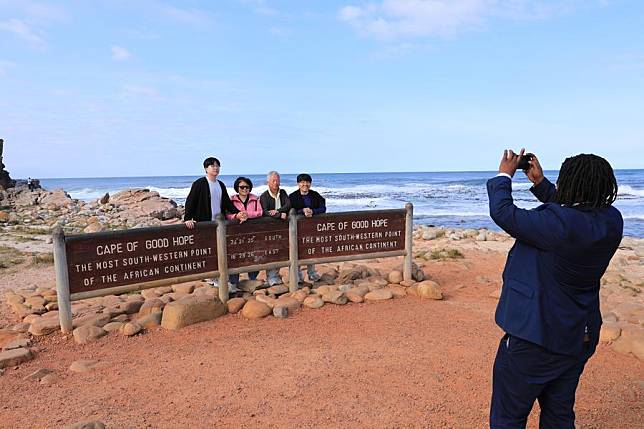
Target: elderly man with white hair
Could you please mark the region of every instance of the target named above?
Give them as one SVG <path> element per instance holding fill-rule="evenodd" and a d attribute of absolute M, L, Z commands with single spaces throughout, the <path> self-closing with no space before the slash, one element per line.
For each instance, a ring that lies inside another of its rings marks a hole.
<path fill-rule="evenodd" d="M 268 190 L 261 194 L 260 198 L 260 202 L 263 209 L 263 215 L 277 219 L 286 220 L 291 207 L 289 197 L 285 190 L 280 189 L 280 174 L 276 171 L 270 171 L 267 175 L 267 180 Z M 267 285 L 272 286 L 283 283 L 278 269 L 266 270 Z"/>

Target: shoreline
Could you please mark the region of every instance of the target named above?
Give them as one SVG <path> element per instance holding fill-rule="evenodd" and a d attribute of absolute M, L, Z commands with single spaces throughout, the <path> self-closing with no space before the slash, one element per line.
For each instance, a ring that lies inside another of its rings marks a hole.
<path fill-rule="evenodd" d="M 24 199 L 12 225 L 0 220 L 3 232 L 0 248 L 23 248 L 14 265 L 0 269 L 0 347 L 22 340 L 31 359 L 0 370 L 4 407 L 0 409 L 0 420 L 22 427 L 50 427 L 54 415 L 56 427 L 90 419 L 99 420 L 111 427 L 144 426 L 162 427 L 219 425 L 246 427 L 278 425 L 318 428 L 320 423 L 369 427 L 418 426 L 420 421 L 439 427 L 487 427 L 492 360 L 501 334 L 492 317 L 500 292 L 503 265 L 514 240 L 504 233 L 482 229 L 458 229 L 415 225 L 413 234 L 415 277 L 438 287 L 441 300 L 417 297 L 419 283 L 403 285 L 395 272 L 401 268 L 402 257 L 318 265 L 319 272 L 328 279 L 358 270 L 366 277 L 354 279 L 352 288 L 370 287 L 390 294 L 388 300 L 357 303 L 330 300 L 342 297 L 338 288 L 320 309 L 300 304 L 285 320 L 271 315 L 255 321 L 229 307 L 228 314 L 175 331 L 161 327 L 163 313 L 146 311 L 186 299 L 217 295 L 217 290 L 200 281 L 73 302 L 74 323 L 89 323 L 88 330 L 104 336 L 80 344 L 76 335 L 62 335 L 58 330 L 53 262 L 47 258 L 50 236 L 42 233 L 57 224 L 77 232 L 179 222 L 181 207 L 150 192 L 130 190 L 101 201 L 79 204 L 58 190 L 39 194 L 37 208 Z M 640 422 L 644 351 L 644 239 L 625 237 L 601 282 L 601 309 L 604 320 L 598 352 L 590 361 L 579 388 L 576 410 L 581 427 L 623 427 Z M 248 294 L 240 302 L 272 303 L 283 299 L 293 305 L 295 296 Z M 142 326 L 131 337 L 124 333 L 124 326 Z M 534 426 L 538 413 L 537 406 L 528 420 Z M 332 281 L 316 289 L 341 287 Z M 305 299 L 321 300 L 312 292 Z M 79 365 L 90 366 L 77 373 Z"/>

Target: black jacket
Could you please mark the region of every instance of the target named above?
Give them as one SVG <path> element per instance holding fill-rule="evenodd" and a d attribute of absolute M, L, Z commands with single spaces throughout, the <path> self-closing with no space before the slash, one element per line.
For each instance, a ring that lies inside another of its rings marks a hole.
<path fill-rule="evenodd" d="M 291 204 L 292 208 L 296 209 L 297 214 L 302 214 L 305 207 L 311 208 L 314 214 L 318 214 L 326 212 L 325 200 L 320 194 L 313 190 L 309 190 L 308 196 L 310 196 L 311 202 L 310 206 L 306 206 L 302 195 L 299 190 L 297 190 L 290 194 L 289 197 Z"/>
<path fill-rule="evenodd" d="M 193 183 L 185 203 L 185 210 L 184 221 L 193 220 L 198 222 L 203 221 L 212 221 L 212 215 L 210 193 L 208 181 L 206 177 L 201 177 Z M 218 180 L 222 192 L 220 209 L 222 214 L 231 213 L 239 213 L 239 210 L 232 203 L 225 185 L 222 181 Z"/>
<path fill-rule="evenodd" d="M 270 210 L 275 210 L 275 199 L 271 196 L 269 189 L 260 195 L 260 202 L 263 209 L 263 216 L 270 216 L 269 213 Z M 279 195 L 281 207 L 275 217 L 279 218 L 281 213 L 285 213 L 288 214 L 291 208 L 291 205 L 287 192 L 280 188 Z"/>

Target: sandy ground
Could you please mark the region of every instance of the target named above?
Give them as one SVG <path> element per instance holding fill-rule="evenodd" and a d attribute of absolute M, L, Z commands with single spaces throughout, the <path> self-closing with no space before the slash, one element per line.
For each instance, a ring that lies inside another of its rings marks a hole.
<path fill-rule="evenodd" d="M 34 340 L 39 357 L 16 368 L 9 368 L 0 378 L 0 428 L 58 428 L 81 420 L 98 419 L 111 428 L 256 427 L 475 428 L 487 427 L 493 358 L 501 333 L 492 320 L 497 300 L 488 296 L 498 288 L 505 252 L 467 249 L 463 260 L 429 261 L 424 269 L 445 288 L 445 301 L 431 301 L 408 297 L 377 303 L 336 306 L 330 303 L 318 310 L 305 309 L 283 321 L 272 317 L 251 322 L 238 315 L 229 315 L 173 333 L 159 328 L 133 338 L 113 334 L 89 345 L 76 345 L 72 339 L 56 334 Z M 580 428 L 641 428 L 644 411 L 644 365 L 634 357 L 617 354 L 602 344 L 585 369 L 577 395 L 577 421 Z M 51 267 L 1 274 L 0 288 L 52 281 Z M 49 386 L 22 379 L 39 368 L 54 369 L 59 381 Z M 68 371 L 69 364 L 78 359 L 96 359 L 102 365 L 91 372 L 80 374 Z M 534 407 L 528 428 L 537 428 L 538 405 Z M 395 264 L 389 260 L 379 264 L 385 267 Z M 8 319 L 6 307 L 2 307 L 4 321 Z"/>

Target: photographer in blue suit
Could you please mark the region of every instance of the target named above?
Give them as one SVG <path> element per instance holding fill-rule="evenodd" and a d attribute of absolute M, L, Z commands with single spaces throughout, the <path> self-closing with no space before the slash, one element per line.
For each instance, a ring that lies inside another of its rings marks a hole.
<path fill-rule="evenodd" d="M 505 151 L 499 167 L 499 174 L 487 182 L 490 214 L 495 223 L 517 240 L 508 255 L 503 274 L 503 288 L 494 319 L 505 333 L 500 342 L 493 369 L 493 387 L 490 416 L 490 428 L 523 428 L 536 399 L 541 407 L 540 428 L 574 429 L 574 410 L 575 392 L 586 362 L 595 351 L 602 322 L 599 301 L 600 281 L 622 238 L 623 222 L 620 212 L 611 205 L 617 197 L 617 184 L 611 165 L 600 156 L 583 154 L 565 159 L 561 167 L 556 187 L 546 179 L 536 157 L 528 154 L 529 164 L 521 166 L 533 185 L 531 191 L 543 204 L 531 211 L 515 207 L 512 196 L 512 179 L 524 155 L 524 149 L 517 155 L 511 150 Z"/>

